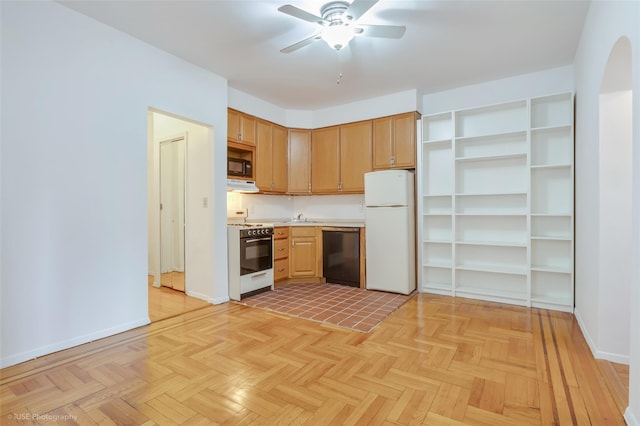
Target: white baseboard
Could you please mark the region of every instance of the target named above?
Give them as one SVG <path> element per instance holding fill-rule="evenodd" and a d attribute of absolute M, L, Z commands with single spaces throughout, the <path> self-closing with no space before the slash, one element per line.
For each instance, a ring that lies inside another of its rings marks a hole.
<path fill-rule="evenodd" d="M 218 304 L 226 303 L 230 301 L 230 299 L 227 295 L 227 297 L 219 298 L 214 298 L 210 299 L 210 302 L 217 305 Z"/>
<path fill-rule="evenodd" d="M 228 296 L 223 298 L 212 298 L 205 294 L 197 292 L 186 291 L 186 295 L 203 300 L 215 305 L 225 303 L 229 301 L 230 300 Z"/>
<path fill-rule="evenodd" d="M 203 300 L 207 302 L 212 303 L 211 298 L 207 295 L 199 292 L 195 292 L 187 290 L 185 290 L 185 294 L 188 296 L 193 297 L 198 299 Z"/>
<path fill-rule="evenodd" d="M 640 426 L 640 421 L 637 416 L 633 413 L 630 407 L 627 407 L 625 411 L 624 416 L 625 421 L 628 426 Z"/>
<path fill-rule="evenodd" d="M 126 331 L 142 326 L 148 325 L 150 321 L 147 315 L 147 317 L 120 325 L 81 336 L 76 337 L 40 347 L 20 353 L 7 356 L 0 359 L 0 368 L 4 368 L 37 358 L 46 355 L 59 351 L 67 349 L 120 333 Z"/>
<path fill-rule="evenodd" d="M 574 316 L 575 316 L 582 333 L 591 351 L 594 358 L 597 352 L 597 348 L 586 327 L 578 309 L 579 308 L 574 308 Z"/>
<path fill-rule="evenodd" d="M 588 330 L 582 318 L 578 309 L 577 308 L 574 310 L 574 314 L 577 320 L 578 324 L 587 343 L 591 351 L 594 358 L 606 360 L 611 362 L 629 365 L 630 363 L 630 356 L 602 351 L 598 348 L 590 334 L 589 335 Z"/>

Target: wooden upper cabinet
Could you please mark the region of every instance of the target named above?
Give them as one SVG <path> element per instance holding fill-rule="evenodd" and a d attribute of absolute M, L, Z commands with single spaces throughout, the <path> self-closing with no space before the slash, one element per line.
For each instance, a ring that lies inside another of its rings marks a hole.
<path fill-rule="evenodd" d="M 335 193 L 339 192 L 340 176 L 340 129 L 338 125 L 329 127 L 312 130 L 312 145 L 311 154 L 312 160 L 311 171 L 312 193 Z"/>
<path fill-rule="evenodd" d="M 345 192 L 364 193 L 364 174 L 368 172 L 372 171 L 372 120 L 353 123 L 340 126 L 340 179 L 339 192 Z"/>
<path fill-rule="evenodd" d="M 311 131 L 303 129 L 288 129 L 288 178 L 287 193 L 307 194 L 311 193 Z"/>
<path fill-rule="evenodd" d="M 285 193 L 287 190 L 288 178 L 287 180 L 288 172 L 287 159 L 288 155 L 287 144 L 287 128 L 273 124 L 272 127 L 272 162 L 271 166 L 272 174 L 272 181 L 273 185 L 272 190 L 279 193 Z"/>
<path fill-rule="evenodd" d="M 270 192 L 272 189 L 272 148 L 273 144 L 271 123 L 261 120 L 257 120 L 256 127 L 255 174 L 256 184 L 261 192 Z"/>
<path fill-rule="evenodd" d="M 404 168 L 415 168 L 416 130 L 417 113 L 413 112 L 386 117 L 311 130 L 301 129 L 289 129 L 229 108 L 228 113 L 228 155 L 252 161 L 254 178 L 260 191 L 269 193 L 316 194 L 364 193 L 364 174 L 375 169 Z"/>
<path fill-rule="evenodd" d="M 370 120 L 337 126 L 328 127 L 312 131 L 312 193 L 364 193 L 364 173 L 372 171 L 372 124 Z"/>
<path fill-rule="evenodd" d="M 271 192 L 284 193 L 287 189 L 287 144 L 286 129 L 282 127 L 263 120 L 258 119 L 256 122 L 256 163 L 255 167 L 256 179 L 256 184 L 261 192 Z"/>
<path fill-rule="evenodd" d="M 399 115 L 393 117 L 393 145 L 395 149 L 393 168 L 415 168 L 416 160 L 416 131 L 418 115 L 415 111 Z"/>
<path fill-rule="evenodd" d="M 231 142 L 246 145 L 255 146 L 256 136 L 256 118 L 247 114 L 232 109 L 228 109 L 228 141 Z"/>
<path fill-rule="evenodd" d="M 403 169 L 415 168 L 416 138 L 416 122 L 418 115 L 416 111 L 392 116 L 380 118 L 373 120 L 373 169 L 380 169 L 405 168 Z"/>

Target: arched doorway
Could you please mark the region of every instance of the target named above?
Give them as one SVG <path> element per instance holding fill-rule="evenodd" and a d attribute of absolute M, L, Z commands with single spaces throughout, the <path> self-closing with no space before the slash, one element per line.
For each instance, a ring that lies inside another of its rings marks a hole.
<path fill-rule="evenodd" d="M 599 97 L 599 229 L 600 274 L 599 279 L 599 356 L 613 362 L 630 364 L 631 290 L 633 279 L 633 237 L 632 194 L 633 190 L 632 133 L 632 53 L 630 40 L 623 36 L 616 42 L 610 54 L 601 85 Z"/>

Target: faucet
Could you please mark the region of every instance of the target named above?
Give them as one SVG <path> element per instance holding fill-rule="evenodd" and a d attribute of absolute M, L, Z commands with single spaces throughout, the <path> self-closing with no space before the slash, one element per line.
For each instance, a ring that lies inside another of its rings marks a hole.
<path fill-rule="evenodd" d="M 303 213 L 299 213 L 301 214 L 298 214 L 297 219 L 298 221 L 302 221 L 304 220 L 303 215 Z"/>

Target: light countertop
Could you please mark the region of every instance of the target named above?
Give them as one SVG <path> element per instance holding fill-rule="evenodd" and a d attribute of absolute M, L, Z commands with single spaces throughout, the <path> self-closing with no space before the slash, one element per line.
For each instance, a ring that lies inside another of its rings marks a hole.
<path fill-rule="evenodd" d="M 356 219 L 339 219 L 317 218 L 307 218 L 306 221 L 297 222 L 291 222 L 291 219 L 285 218 L 276 218 L 272 219 L 264 219 L 255 222 L 267 223 L 271 223 L 275 226 L 312 226 L 343 227 L 364 227 L 365 225 L 364 220 Z M 248 220 L 249 223 L 255 220 Z"/>

